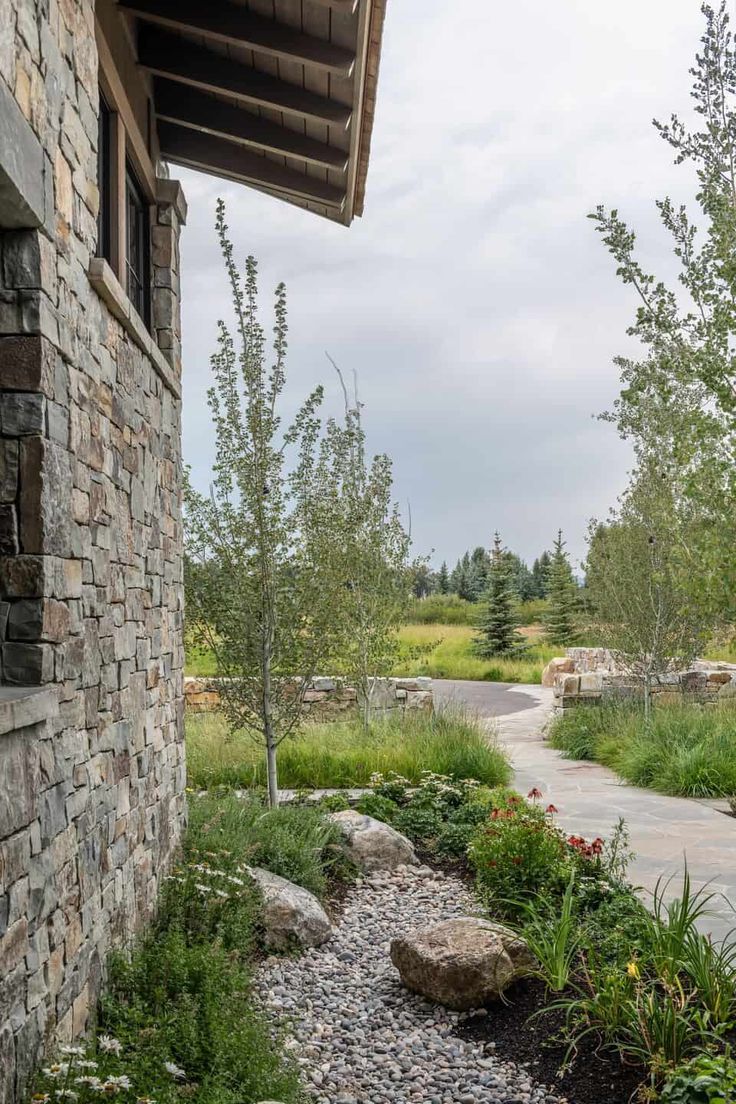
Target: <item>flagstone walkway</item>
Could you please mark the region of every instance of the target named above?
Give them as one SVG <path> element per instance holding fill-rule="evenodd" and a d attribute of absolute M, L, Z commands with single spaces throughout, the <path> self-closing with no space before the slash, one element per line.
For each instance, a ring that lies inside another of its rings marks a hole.
<path fill-rule="evenodd" d="M 714 914 L 704 918 L 702 927 L 719 939 L 736 926 L 736 819 L 725 814 L 711 803 L 666 796 L 622 783 L 613 772 L 595 763 L 568 761 L 545 743 L 542 732 L 552 712 L 552 690 L 534 686 L 436 680 L 433 687 L 437 706 L 454 701 L 468 706 L 485 719 L 492 720 L 500 741 L 507 749 L 515 770 L 515 786 L 524 793 L 537 786 L 546 800 L 558 807 L 558 820 L 565 830 L 589 838 L 608 835 L 622 816 L 626 821 L 636 857 L 629 870 L 630 879 L 651 896 L 659 877 L 671 878 L 668 896 L 678 896 L 685 859 L 695 888 L 710 883 L 709 890 L 719 895 L 711 904 Z"/>

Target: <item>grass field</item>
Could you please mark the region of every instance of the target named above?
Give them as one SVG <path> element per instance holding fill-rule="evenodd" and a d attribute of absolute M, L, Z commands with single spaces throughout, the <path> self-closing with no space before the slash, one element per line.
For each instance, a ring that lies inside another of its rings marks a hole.
<path fill-rule="evenodd" d="M 426 675 L 437 678 L 540 684 L 543 668 L 550 659 L 564 651 L 557 646 L 545 644 L 539 638 L 541 634 L 538 626 L 530 626 L 521 631 L 529 638 L 530 644 L 528 651 L 518 658 L 506 658 L 482 659 L 473 654 L 472 641 L 475 631 L 472 627 L 463 625 L 411 624 L 400 629 L 400 640 L 405 657 L 398 663 L 394 673 L 398 675 Z M 424 654 L 424 650 L 432 645 L 431 650 Z M 416 656 L 417 649 L 423 654 Z"/>
<path fill-rule="evenodd" d="M 529 650 L 518 658 L 481 659 L 473 654 L 472 641 L 475 631 L 471 626 L 452 624 L 410 624 L 401 628 L 399 635 L 403 655 L 392 673 L 397 676 L 406 677 L 421 675 L 439 678 L 539 684 L 543 668 L 551 658 L 562 653 L 563 648 L 542 643 L 540 626 L 529 626 L 520 631 L 530 640 Z M 211 677 L 217 674 L 214 657 L 211 652 L 191 646 L 186 649 L 186 674 L 201 677 Z"/>
<path fill-rule="evenodd" d="M 678 703 L 655 706 L 650 727 L 645 729 L 642 707 L 636 705 L 614 704 L 602 706 L 578 706 L 553 720 L 550 732 L 550 742 L 570 759 L 597 761 L 617 772 L 627 782 L 673 795 L 693 797 L 718 797 L 736 794 L 736 703 L 704 707 L 695 704 Z"/>
<path fill-rule="evenodd" d="M 435 715 L 408 713 L 396 719 L 375 720 L 367 734 L 359 720 L 306 725 L 279 746 L 279 784 L 285 788 L 349 787 L 366 785 L 374 772 L 395 772 L 416 783 L 424 770 L 464 778 L 474 778 L 490 786 L 505 783 L 509 777 L 508 762 L 487 731 L 472 717 L 461 712 L 446 711 Z M 243 787 L 265 785 L 264 750 L 248 735 L 230 732 L 223 716 L 217 713 L 188 714 L 185 720 L 189 786 L 206 789 L 220 785 Z"/>

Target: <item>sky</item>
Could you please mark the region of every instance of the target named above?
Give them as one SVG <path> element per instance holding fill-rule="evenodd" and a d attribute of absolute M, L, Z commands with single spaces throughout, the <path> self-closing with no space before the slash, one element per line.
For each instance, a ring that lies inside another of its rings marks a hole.
<path fill-rule="evenodd" d="M 327 387 L 326 412 L 340 412 L 340 392 L 325 351 L 348 373 L 357 372 L 369 448 L 393 457 L 396 497 L 410 516 L 415 552 L 452 565 L 465 548 L 489 544 L 497 528 L 506 545 L 531 562 L 562 528 L 575 564 L 584 556 L 589 518 L 604 517 L 625 485 L 631 452 L 612 427 L 594 416 L 610 406 L 619 391 L 615 355 L 636 353 L 625 331 L 636 309 L 632 291 L 619 283 L 609 256 L 586 215 L 600 203 L 617 208 L 636 229 L 643 262 L 666 277 L 674 271 L 668 241 L 658 222 L 654 199 L 669 193 L 677 202 L 690 200 L 693 184 L 689 169 L 673 167 L 671 151 L 655 132 L 650 120 L 689 113 L 689 72 L 702 28 L 699 0 L 514 0 L 513 5 L 476 0 L 389 0 L 364 215 L 347 229 L 238 185 L 177 168 L 190 208 L 182 240 L 184 455 L 200 488 L 208 485 L 214 445 L 206 398 L 218 319 L 230 317 L 228 291 L 213 229 L 216 197 L 224 197 L 237 256 L 259 258 L 264 321 L 270 326 L 272 290 L 281 279 L 287 284 L 290 325 L 286 409 L 293 409 L 318 381 Z"/>

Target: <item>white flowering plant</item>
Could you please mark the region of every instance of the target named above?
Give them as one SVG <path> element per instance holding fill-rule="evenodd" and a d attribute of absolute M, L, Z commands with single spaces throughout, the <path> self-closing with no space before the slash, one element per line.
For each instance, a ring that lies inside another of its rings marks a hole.
<path fill-rule="evenodd" d="M 75 1104 L 98 1104 L 102 1098 L 112 1098 L 119 1104 L 163 1104 L 178 1094 L 178 1089 L 188 1082 L 186 1070 L 169 1061 L 162 1061 L 158 1072 L 156 1096 L 148 1094 L 136 1066 L 135 1055 L 127 1054 L 123 1045 L 117 1038 L 102 1032 L 95 1038 L 75 1044 L 62 1044 L 54 1060 L 43 1066 L 37 1076 L 29 1104 L 54 1104 L 65 1101 Z"/>
<path fill-rule="evenodd" d="M 490 810 L 500 802 L 505 790 L 488 788 L 472 778 L 460 778 L 424 770 L 416 784 L 396 773 L 374 774 L 371 778 L 372 793 L 358 803 L 359 810 L 391 824 L 431 852 L 446 856 L 462 857 L 466 852 L 475 827 L 486 819 Z"/>
<path fill-rule="evenodd" d="M 180 925 L 194 938 L 215 938 L 228 949 L 245 953 L 249 951 L 259 929 L 259 897 L 246 863 L 239 861 L 228 849 L 204 850 L 189 847 L 185 858 L 175 867 L 167 878 L 161 909 L 168 922 Z"/>

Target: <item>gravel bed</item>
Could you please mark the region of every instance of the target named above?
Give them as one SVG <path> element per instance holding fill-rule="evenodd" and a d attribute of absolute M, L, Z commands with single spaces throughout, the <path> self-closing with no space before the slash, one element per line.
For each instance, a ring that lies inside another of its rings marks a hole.
<path fill-rule="evenodd" d="M 294 958 L 268 958 L 259 972 L 257 986 L 263 1005 L 290 1026 L 288 1043 L 301 1066 L 305 1087 L 317 1104 L 406 1104 L 421 1101 L 425 1104 L 557 1104 L 564 1099 L 535 1084 L 526 1070 L 493 1056 L 494 1043 L 481 1044 L 459 1038 L 455 1029 L 467 1016 L 436 1006 L 404 989 L 388 955 L 392 936 L 412 928 L 473 912 L 474 902 L 461 882 L 424 866 L 370 876 L 351 889 L 334 936 L 325 945 Z"/>

